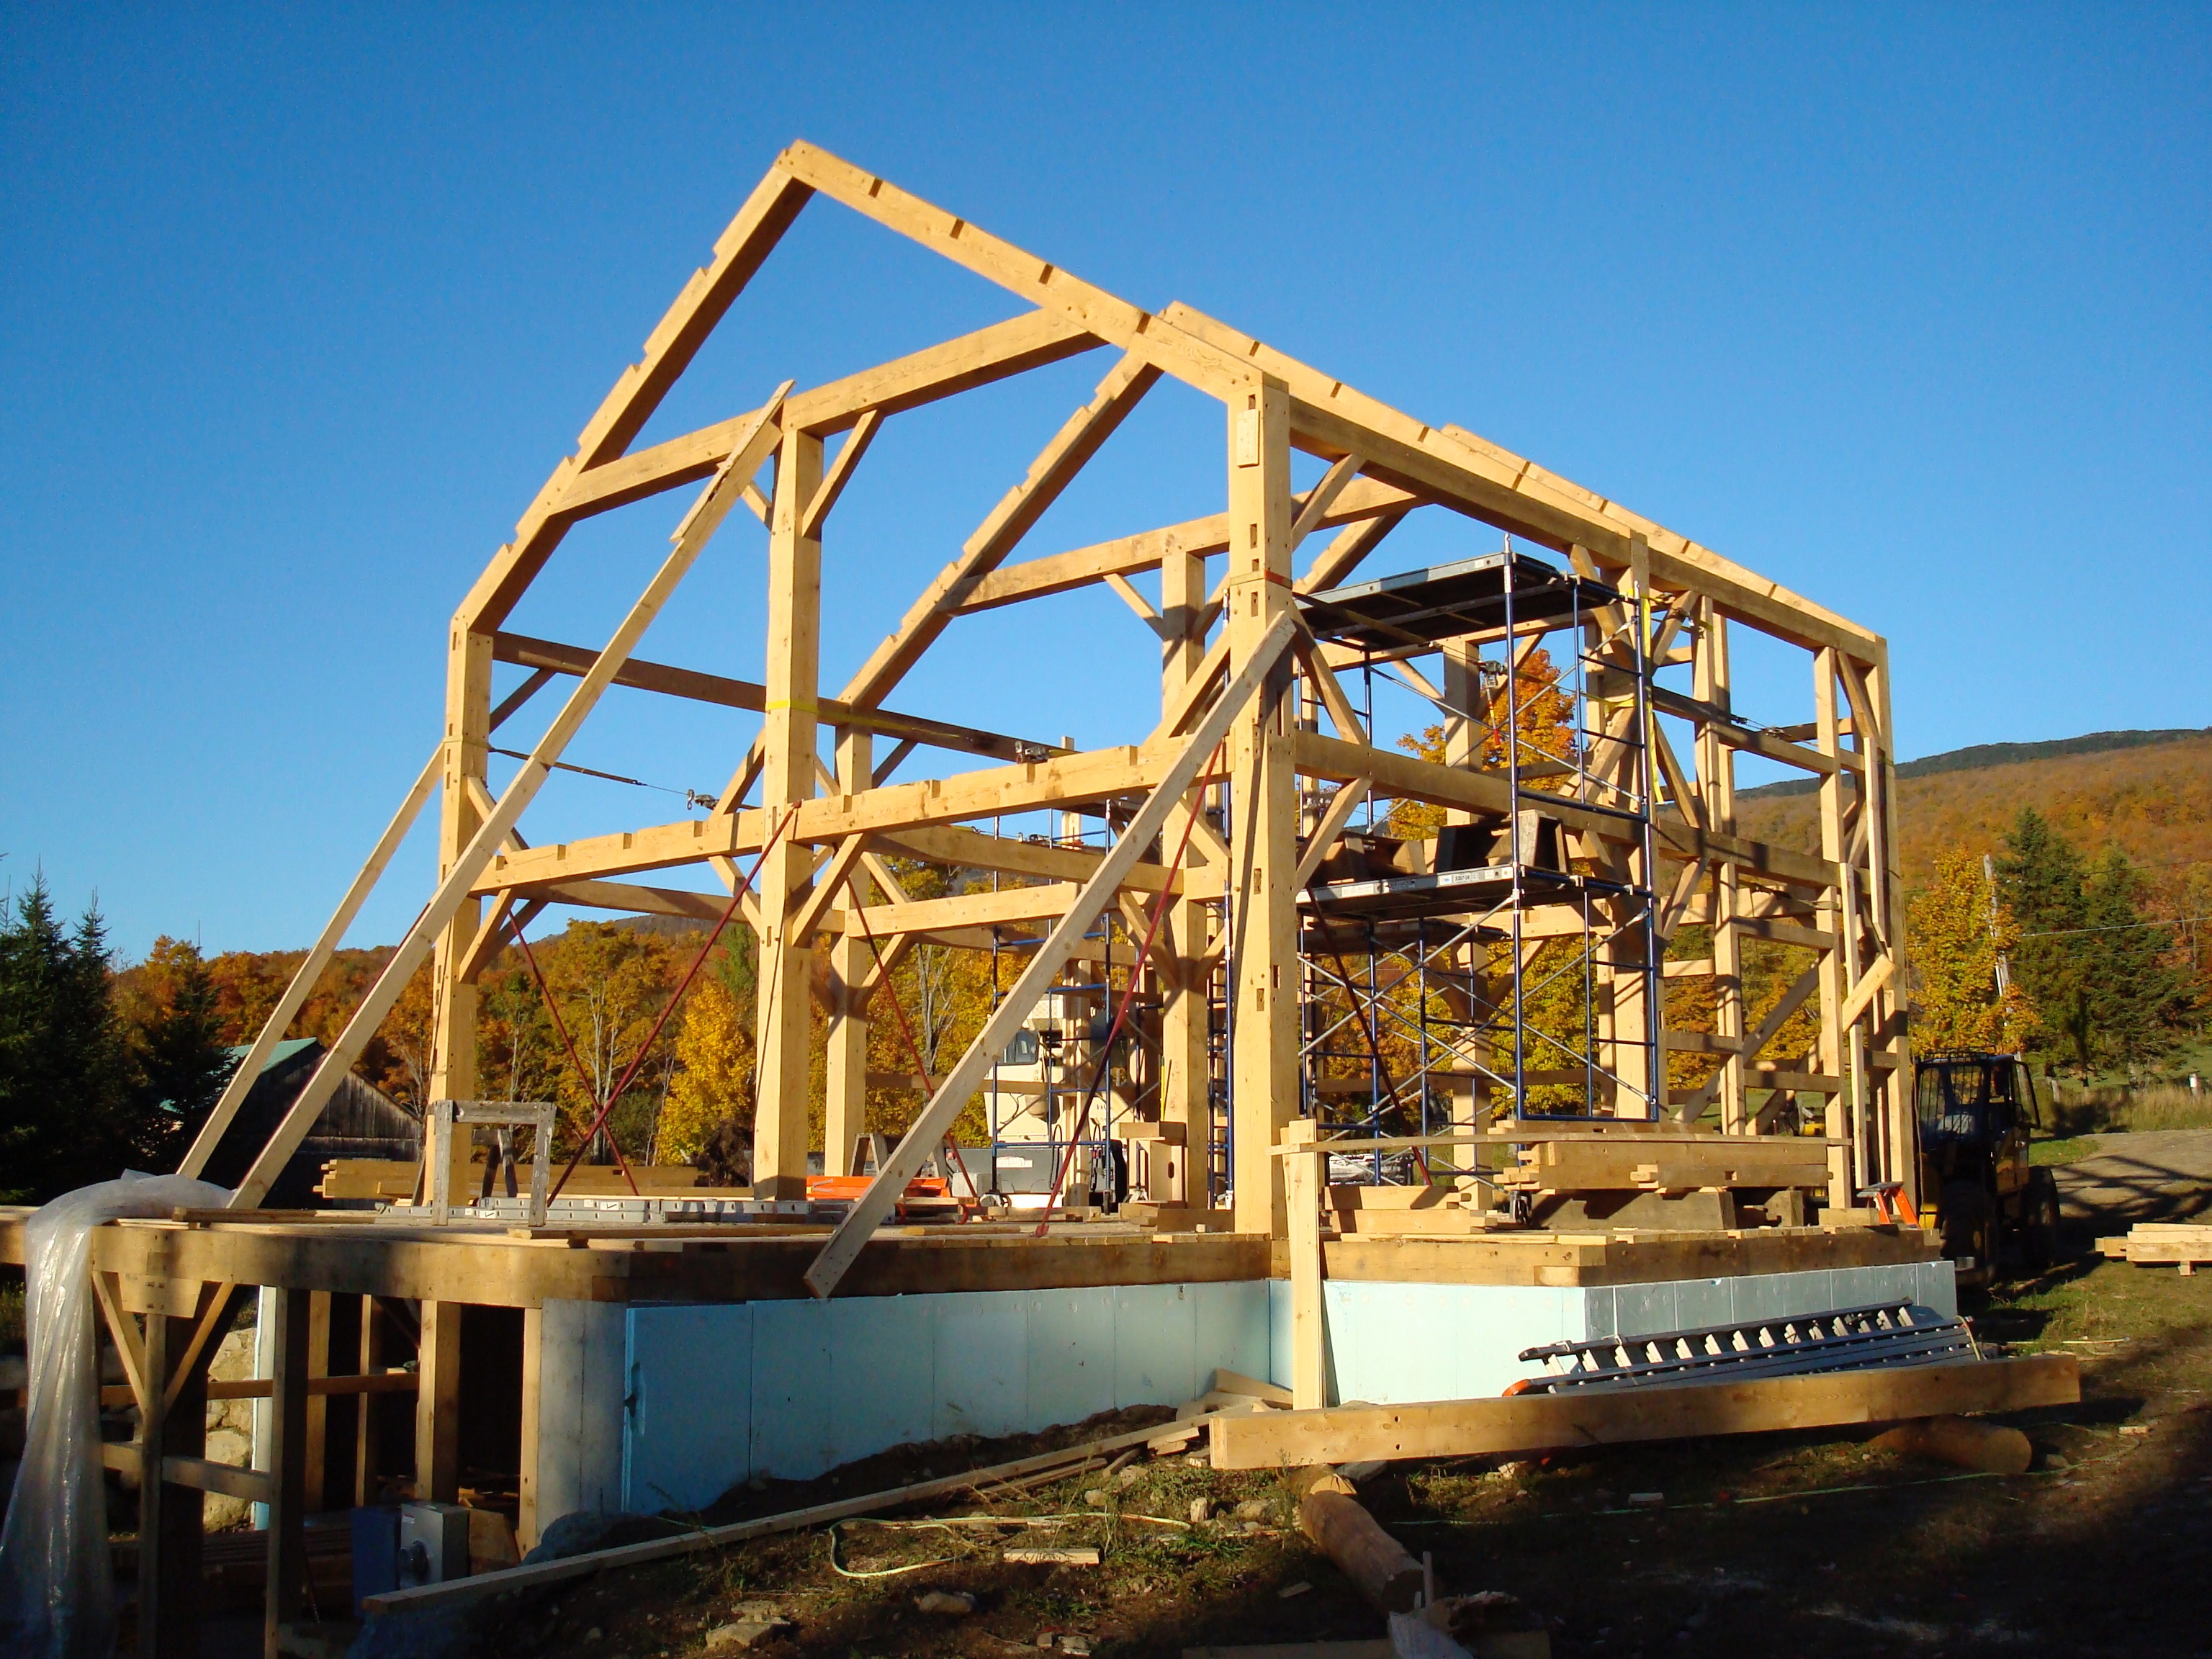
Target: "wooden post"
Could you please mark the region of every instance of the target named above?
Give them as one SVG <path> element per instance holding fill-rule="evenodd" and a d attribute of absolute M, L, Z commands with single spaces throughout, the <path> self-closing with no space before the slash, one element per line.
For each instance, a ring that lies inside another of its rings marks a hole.
<path fill-rule="evenodd" d="M 304 1521 L 310 1291 L 283 1288 L 274 1297 L 270 1413 L 271 1501 L 269 1505 L 268 1556 L 263 1636 L 263 1659 L 279 1659 L 282 1627 L 297 1617 L 306 1582 Z"/>
<path fill-rule="evenodd" d="M 1820 1071 L 1831 1077 L 1843 1076 L 1845 1043 L 1840 1019 L 1844 997 L 1843 957 L 1838 944 L 1832 943 L 1819 957 Z M 1828 1205 L 1841 1210 L 1856 1203 L 1856 1173 L 1850 1145 L 1837 1146 L 1839 1117 L 1850 1126 L 1846 1133 L 1855 1137 L 1868 1115 L 1868 1103 L 1859 1099 L 1844 1107 L 1844 1095 L 1832 1096 L 1828 1127 L 1831 1161 Z M 1840 748 L 1835 651 L 1825 647 L 1814 653 L 1814 695 L 1818 749 L 1824 754 L 1837 755 Z M 1845 859 L 1840 773 L 1832 772 L 1822 776 L 1818 791 L 1822 858 L 1838 865 Z M 1840 942 L 1844 921 L 1840 905 L 1841 894 L 1832 888 L 1822 891 L 1818 906 L 1818 928 Z"/>
<path fill-rule="evenodd" d="M 1297 806 L 1290 725 L 1294 659 L 1285 655 L 1230 728 L 1232 1007 L 1231 1097 L 1236 1228 L 1240 1231 L 1283 1237 L 1285 1210 L 1280 1171 L 1272 1153 L 1278 1131 L 1291 1116 L 1297 1097 L 1298 981 L 1295 902 Z M 1251 390 L 1231 396 L 1228 409 L 1228 562 L 1224 601 L 1230 673 L 1236 675 L 1277 617 L 1291 607 L 1290 399 L 1283 383 L 1267 378 Z"/>
<path fill-rule="evenodd" d="M 1282 1154 L 1292 1304 L 1292 1391 L 1294 1409 L 1317 1409 L 1328 1406 L 1328 1352 L 1321 1237 L 1320 1205 L 1323 1182 L 1320 1171 L 1323 1152 L 1299 1149 Z M 1298 1119 L 1284 1126 L 1283 1146 L 1309 1150 L 1319 1145 L 1319 1125 L 1312 1119 Z"/>
<path fill-rule="evenodd" d="M 416 1439 L 416 1498 L 450 1502 L 458 1497 L 461 1322 L 465 1310 L 463 1304 L 425 1300 L 420 1304 L 421 1331 L 418 1355 Z"/>
<path fill-rule="evenodd" d="M 165 1456 L 203 1457 L 206 1450 L 207 1369 L 222 1334 L 221 1326 L 200 1353 L 186 1362 L 181 1352 L 191 1340 L 196 1321 L 154 1316 L 149 1318 L 149 1380 L 167 1374 L 167 1383 L 149 1383 L 157 1394 L 173 1389 L 173 1399 L 157 1409 L 162 1423 L 159 1450 L 149 1456 L 142 1476 L 142 1492 L 160 1491 L 156 1571 L 150 1575 L 142 1560 L 141 1596 L 156 1578 L 155 1645 L 150 1651 L 163 1659 L 198 1659 L 204 1530 L 204 1492 L 199 1489 L 161 1482 L 149 1478 Z M 157 1340 L 164 1345 L 166 1363 L 155 1360 L 151 1347 Z M 149 1534 L 142 1519 L 142 1540 Z"/>
<path fill-rule="evenodd" d="M 164 1395 L 169 1367 L 168 1320 L 156 1314 L 147 1317 L 143 1343 L 143 1395 L 140 1402 L 139 1562 L 138 1645 L 143 1659 L 158 1659 L 163 1653 L 162 1630 L 175 1616 L 167 1596 L 169 1577 L 164 1547 L 167 1540 L 167 1507 L 171 1495 L 161 1476 L 167 1441 Z"/>
<path fill-rule="evenodd" d="M 523 1310 L 520 1449 L 516 1534 L 518 1548 L 526 1553 L 537 1543 L 539 1532 L 539 1467 L 542 1453 L 540 1394 L 543 1374 L 544 1312 L 542 1305 L 532 1305 Z"/>
<path fill-rule="evenodd" d="M 803 532 L 806 511 L 821 481 L 823 444 L 818 435 L 796 431 L 784 434 L 780 450 L 769 556 L 763 803 L 772 817 L 815 795 L 820 590 L 820 541 Z M 813 862 L 809 848 L 787 837 L 771 848 L 758 876 L 760 916 L 754 1191 L 765 1199 L 803 1199 L 809 1139 L 811 949 L 789 936 L 789 926 L 811 891 Z"/>
<path fill-rule="evenodd" d="M 360 1508 L 375 1502 L 379 1494 L 376 1468 L 380 1450 L 380 1437 L 378 1427 L 379 1401 L 376 1396 L 363 1394 L 356 1400 L 354 1504 Z M 358 1370 L 370 1375 L 385 1368 L 390 1317 L 374 1296 L 361 1297 Z"/>
<path fill-rule="evenodd" d="M 1738 875 L 1734 863 L 1721 860 L 1714 870 L 1710 927 L 1716 994 L 1715 1029 L 1724 1042 L 1740 1043 L 1747 1030 L 1742 991 L 1741 935 L 1732 924 L 1740 905 Z M 1694 696 L 1724 710 L 1732 707 L 1728 621 L 1709 600 L 1699 601 L 1700 626 L 1692 670 Z M 1704 788 L 1707 822 L 1716 831 L 1734 834 L 1734 751 L 1700 725 L 1695 760 Z M 1723 1132 L 1741 1133 L 1749 1130 L 1741 1060 L 1733 1053 L 1722 1055 L 1721 1115 Z"/>
<path fill-rule="evenodd" d="M 1175 1170 L 1169 1177 L 1154 1173 L 1150 1195 L 1155 1201 L 1208 1204 L 1212 1133 L 1209 1007 L 1212 970 L 1200 963 L 1207 945 L 1208 906 L 1198 900 L 1178 896 L 1170 905 L 1164 937 L 1154 946 L 1162 993 L 1160 1119 L 1183 1126 L 1183 1144 L 1156 1154 Z M 1206 562 L 1203 557 L 1176 550 L 1164 555 L 1161 565 L 1162 690 L 1164 710 L 1176 706 L 1205 655 Z M 1206 788 L 1194 789 L 1184 808 L 1171 816 L 1163 838 L 1165 852 L 1184 845 L 1190 817 L 1204 812 Z M 1202 854 L 1194 836 L 1184 858 L 1184 869 L 1194 868 Z"/>
<path fill-rule="evenodd" d="M 482 825 L 477 799 L 489 799 L 488 770 L 493 638 L 490 633 L 471 631 L 457 616 L 449 630 L 444 759 L 440 817 L 439 872 L 441 878 L 450 872 Z M 475 1098 L 477 1091 L 477 987 L 474 980 L 459 975 L 482 921 L 481 901 L 465 899 L 439 936 L 432 963 L 433 1055 L 425 1111 L 430 1100 Z M 462 1191 L 468 1174 L 469 1136 L 457 1134 L 450 1150 L 453 1191 Z M 430 1179 L 426 1170 L 421 1185 L 427 1195 Z"/>
<path fill-rule="evenodd" d="M 858 1135 L 864 1133 L 870 1035 L 867 995 L 862 989 L 874 964 L 874 952 L 858 928 L 849 927 L 830 945 L 830 1010 L 826 1036 L 823 1172 L 839 1175 Z M 837 732 L 836 757 L 839 787 L 845 793 L 856 793 L 871 787 L 873 740 L 868 732 L 845 726 Z M 865 900 L 871 891 L 867 877 L 856 872 L 848 890 Z"/>
<path fill-rule="evenodd" d="M 319 1513 L 325 1506 L 325 1488 L 327 1477 L 329 1401 L 327 1395 L 310 1393 L 305 1433 L 306 1462 L 304 1499 L 307 1513 Z M 307 1374 L 311 1380 L 329 1376 L 331 1341 L 332 1295 L 328 1291 L 310 1292 Z"/>

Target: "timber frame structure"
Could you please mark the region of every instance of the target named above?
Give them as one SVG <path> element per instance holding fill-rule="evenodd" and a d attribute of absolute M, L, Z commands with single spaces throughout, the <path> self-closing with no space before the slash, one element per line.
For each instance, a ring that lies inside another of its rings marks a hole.
<path fill-rule="evenodd" d="M 416 783 L 237 1075 L 256 1075 L 418 811 L 439 797 L 439 886 L 236 1195 L 252 1208 L 423 960 L 434 958 L 434 1098 L 476 1096 L 476 976 L 502 940 L 552 903 L 716 918 L 725 902 L 633 879 L 673 866 L 709 866 L 761 941 L 755 1194 L 804 1196 L 812 958 L 828 955 L 827 1146 L 844 1148 L 863 1126 L 868 1004 L 886 966 L 869 945 L 1023 939 L 1038 958 L 1095 959 L 1096 919 L 1119 911 L 1134 936 L 1156 901 L 1167 923 L 1148 966 L 1160 1013 L 1158 1118 L 1187 1146 L 1221 1146 L 1237 1231 L 1284 1235 L 1283 1181 L 1273 1153 L 1303 1091 L 1301 896 L 1367 795 L 1442 806 L 1449 823 L 1547 820 L 1564 840 L 1555 864 L 1640 899 L 1644 947 L 1615 919 L 1591 991 L 1604 1083 L 1568 1114 L 1689 1125 L 1715 1111 L 1723 1136 L 1758 1137 L 1793 1097 L 1819 1103 L 1830 1206 L 1847 1209 L 1870 1182 L 1913 1183 L 1886 645 L 1881 637 L 1460 427 L 1425 423 L 1182 304 L 1143 311 L 810 143 L 779 155 L 466 596 L 451 623 L 444 730 Z M 638 451 L 630 444 L 805 205 L 820 194 L 1005 289 L 1028 307 L 1007 321 L 817 387 L 781 387 L 761 406 Z M 886 420 L 976 387 L 1094 350 L 1111 359 L 1097 386 L 834 699 L 818 681 L 824 539 L 836 501 Z M 1079 753 L 890 710 L 902 678 L 963 616 L 1094 583 L 1113 587 L 1163 640 L 1159 713 L 1124 746 Z M 1338 674 L 1378 654 L 1310 620 L 1397 525 L 1416 511 L 1451 513 L 1506 532 L 1504 608 L 1385 649 L 1445 709 L 1453 734 L 1443 764 L 1376 745 Z M 708 815 L 533 848 L 515 832 L 522 811 L 609 684 L 759 710 L 762 727 Z M 1163 375 L 1219 400 L 1224 416 L 1224 508 L 1089 547 L 1014 560 L 1028 532 Z M 603 650 L 514 636 L 503 623 L 574 525 L 663 492 L 703 483 L 667 561 Z M 769 526 L 764 676 L 752 684 L 636 659 L 634 647 L 715 528 L 741 502 Z M 1565 622 L 1556 611 L 1514 623 L 1516 562 L 1587 588 L 1569 629 L 1585 684 L 1576 765 L 1528 768 L 1517 736 L 1499 765 L 1481 760 L 1502 668 L 1483 649 L 1522 655 Z M 1819 855 L 1747 841 L 1734 823 L 1736 754 L 1775 760 L 1820 781 Z M 1143 802 L 1182 785 L 1124 857 L 988 836 L 969 826 L 1002 813 Z M 1731 705 L 1730 636 L 1747 628 L 1808 654 L 1812 718 L 1786 727 L 1750 724 Z M 575 689 L 501 794 L 487 782 L 491 733 L 557 675 Z M 885 854 L 1008 873 L 1024 885 L 909 902 Z M 1809 963 L 1754 1026 L 1741 989 L 1747 939 L 1802 946 Z M 981 1077 L 971 1066 L 948 1081 L 888 1172 L 912 1172 Z M 1666 1032 L 1664 983 L 1709 975 L 1716 1030 Z M 994 763 L 921 781 L 887 781 L 918 744 Z M 1815 1053 L 1771 1059 L 1768 1045 L 1790 1015 L 1809 1002 L 1819 1016 Z M 1508 973 L 1549 929 L 1516 878 Z M 1690 1049 L 1717 1062 L 1692 1088 L 1666 1087 L 1664 1054 Z M 1526 1114 L 1527 1085 L 1491 1060 L 1484 1103 Z M 1665 941 L 1686 923 L 1710 928 L 1709 956 L 1659 964 Z M 236 1108 L 234 1085 L 183 1167 L 194 1170 Z M 495 707 L 493 665 L 504 661 L 532 672 Z M 1293 489 L 1293 451 L 1327 465 L 1310 489 Z M 1157 609 L 1127 579 L 1158 571 Z M 1441 690 L 1409 666 L 1434 651 Z M 1671 690 L 1656 676 L 1680 665 L 1692 684 Z M 1027 1007 L 991 1023 L 1001 1042 Z M 1192 756 L 1199 726 L 1221 739 Z"/>
<path fill-rule="evenodd" d="M 356 1502 L 374 1500 L 374 1395 L 415 1395 L 414 1494 L 447 1500 L 459 1491 L 463 1316 L 519 1352 L 520 1532 L 535 1538 L 557 1407 L 575 1417 L 583 1374 L 544 1368 L 611 1352 L 599 1433 L 623 1415 L 620 1328 L 577 1322 L 607 1310 L 877 1297 L 884 1317 L 939 1292 L 1258 1287 L 1256 1320 L 1269 1328 L 1268 1280 L 1291 1280 L 1291 1395 L 1301 1407 L 1328 1403 L 1324 1280 L 1439 1291 L 1431 1318 L 1480 1325 L 1458 1290 L 1690 1284 L 1839 1269 L 1948 1277 L 1931 1236 L 1862 1206 L 1869 1186 L 1915 1183 L 1886 645 L 1877 635 L 1458 427 L 1427 425 L 1182 304 L 1148 313 L 803 142 L 781 154 L 464 599 L 450 629 L 444 731 L 181 1166 L 198 1173 L 431 796 L 439 799 L 437 886 L 225 1210 L 100 1228 L 92 1254 L 105 1318 L 131 1375 L 139 1437 L 103 1455 L 145 1480 L 140 1651 L 195 1652 L 200 1492 L 218 1490 L 270 1505 L 264 1652 L 300 1607 L 303 1511 L 322 1507 L 329 1396 L 355 1395 Z M 269 1188 L 420 966 L 433 964 L 435 1102 L 478 1105 L 476 979 L 502 944 L 552 904 L 748 922 L 761 944 L 754 1194 L 708 1221 L 494 1215 L 268 1212 Z M 1059 1227 L 882 1224 L 1031 1012 L 1073 970 L 1147 1001 L 1144 1139 L 1186 1152 L 1141 1212 Z M 799 212 L 820 194 L 1008 290 L 1026 307 L 1009 320 L 637 450 L 631 444 Z M 1094 351 L 1109 359 L 1103 378 L 834 698 L 819 679 L 824 532 L 883 423 L 963 392 Z M 1097 584 L 1113 589 L 1159 638 L 1161 670 L 1123 746 L 1079 753 L 890 708 L 908 672 L 964 616 Z M 870 1001 L 902 953 L 919 943 L 1018 950 L 1027 965 L 849 1210 L 809 1210 L 812 999 L 826 984 L 826 1146 L 834 1158 L 865 1128 Z M 518 822 L 611 684 L 758 712 L 762 726 L 707 814 L 532 847 Z M 1163 376 L 1218 400 L 1224 422 L 1220 510 L 1075 550 L 1014 557 L 1039 520 Z M 663 565 L 601 649 L 519 636 L 505 623 L 572 526 L 686 485 L 700 487 Z M 711 536 L 740 504 L 768 526 L 764 672 L 750 683 L 641 660 L 635 650 Z M 1762 1226 L 1585 1236 L 1517 1226 L 1485 1194 L 1520 1177 L 1486 1152 L 1561 1189 L 1782 1190 Z M 208 1358 L 252 1285 L 263 1285 L 270 1376 L 240 1385 L 272 1402 L 267 1466 L 238 1469 L 202 1458 Z M 1818 779 L 1820 853 L 1762 845 L 1737 833 L 1734 778 L 1745 753 Z M 1746 629 L 1807 654 L 1811 718 L 1759 726 L 1735 710 L 1729 642 Z M 1506 550 L 1381 581 L 1352 580 L 1394 529 L 1425 511 L 1503 531 Z M 1379 1073 L 1384 973 L 1419 981 L 1416 1102 L 1403 1075 L 1347 1087 L 1328 1047 L 1360 1024 Z M 1440 760 L 1381 745 L 1346 682 L 1382 665 L 1443 712 Z M 1565 749 L 1522 742 L 1520 665 L 1548 638 L 1572 667 Z M 560 677 L 574 686 L 503 791 L 489 786 L 493 732 Z M 1583 975 L 1578 1036 L 1535 1029 L 1530 965 L 1548 948 Z M 1419 1149 L 1431 1158 L 1419 1186 L 1331 1185 L 1323 1153 Z M 1052 844 L 975 827 L 1032 811 L 1104 817 L 1109 845 Z M 1802 963 L 1777 1000 L 1746 1006 L 1747 942 L 1785 947 Z M 892 859 L 995 874 L 992 890 L 913 898 Z M 1353 825 L 1375 799 L 1440 808 L 1441 830 L 1423 842 Z M 1711 1030 L 1668 1029 L 1668 986 L 1710 983 Z M 922 748 L 984 763 L 919 781 L 890 776 Z M 653 870 L 708 868 L 722 894 L 647 884 Z M 1809 1052 L 1776 1053 L 1778 1034 L 1808 1006 L 1819 1027 Z M 0 1213 L 0 1261 L 22 1260 L 22 1212 Z M 1710 930 L 1705 956 L 1665 959 L 1686 927 Z M 352 1370 L 333 1363 L 333 1313 L 354 1334 Z M 1384 1108 L 1418 1109 L 1417 1135 L 1389 1136 Z M 497 664 L 528 673 L 495 702 Z"/>

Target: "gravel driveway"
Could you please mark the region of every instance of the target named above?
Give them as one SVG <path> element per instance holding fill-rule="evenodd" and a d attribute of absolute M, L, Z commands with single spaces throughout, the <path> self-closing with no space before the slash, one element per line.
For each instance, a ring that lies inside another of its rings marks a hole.
<path fill-rule="evenodd" d="M 2094 1223 L 2097 1234 L 2121 1232 L 2137 1221 L 2190 1219 L 2212 1212 L 2212 1129 L 2109 1133 L 2098 1136 L 2096 1153 L 2054 1170 L 2065 1221 Z"/>

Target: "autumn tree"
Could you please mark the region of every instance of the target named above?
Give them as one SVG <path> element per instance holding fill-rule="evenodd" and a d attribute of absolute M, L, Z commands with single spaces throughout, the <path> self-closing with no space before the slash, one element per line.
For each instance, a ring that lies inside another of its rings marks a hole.
<path fill-rule="evenodd" d="M 234 1062 L 226 1051 L 217 986 L 197 945 L 164 935 L 157 938 L 145 962 L 126 971 L 118 979 L 117 1005 L 131 1079 L 137 1148 L 147 1168 L 172 1169 L 222 1091 Z"/>
<path fill-rule="evenodd" d="M 1577 751 L 1575 696 L 1546 648 L 1529 650 L 1515 672 L 1512 704 L 1508 704 L 1503 665 L 1495 665 L 1497 674 L 1482 678 L 1476 765 L 1484 769 L 1504 769 L 1508 759 L 1505 736 L 1509 711 L 1520 739 L 1518 759 L 1524 764 L 1539 755 L 1571 763 Z M 1395 804 L 1388 819 L 1389 833 L 1408 840 L 1433 836 L 1444 821 L 1444 809 L 1425 802 L 1402 800 Z M 1398 738 L 1396 746 L 1418 758 L 1441 765 L 1447 760 L 1447 725 L 1439 721 Z"/>
<path fill-rule="evenodd" d="M 2011 1052 L 2021 1048 L 2035 1026 L 2034 1011 L 2016 985 L 2001 998 L 1996 988 L 1999 952 L 2017 948 L 2003 923 L 1981 860 L 1963 848 L 1953 847 L 1938 854 L 1929 882 L 1908 897 L 1907 921 L 1913 1038 L 1921 1049 Z"/>
<path fill-rule="evenodd" d="M 566 1109 L 573 1133 L 581 1134 L 635 1060 L 672 988 L 677 973 L 671 942 L 659 934 L 612 922 L 570 921 L 556 951 L 546 953 L 545 977 L 584 1072 L 580 1078 L 573 1065 L 561 1069 L 555 1093 Z M 586 1156 L 605 1160 L 611 1133 L 629 1154 L 642 1156 L 649 1146 L 668 1075 L 653 1063 L 675 1039 L 665 1026 L 622 1100 L 615 1103 L 605 1128 L 592 1137 Z"/>
<path fill-rule="evenodd" d="M 654 1161 L 670 1164 L 693 1163 L 707 1152 L 720 1126 L 730 1121 L 749 1139 L 753 1124 L 756 1066 L 755 1035 L 750 996 L 740 997 L 727 973 L 708 971 L 696 981 L 679 1019 L 672 1052 L 677 1066 L 659 1120 Z"/>

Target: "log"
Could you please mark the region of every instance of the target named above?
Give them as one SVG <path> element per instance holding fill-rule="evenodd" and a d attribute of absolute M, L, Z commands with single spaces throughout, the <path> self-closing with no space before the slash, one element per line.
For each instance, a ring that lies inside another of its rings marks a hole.
<path fill-rule="evenodd" d="M 1425 1582 L 1421 1566 L 1354 1498 L 1332 1490 L 1310 1490 L 1298 1504 L 1299 1528 L 1354 1584 L 1364 1599 L 1385 1613 L 1410 1611 L 1416 1606 Z"/>
<path fill-rule="evenodd" d="M 1871 1444 L 1905 1454 L 1934 1459 L 1984 1473 L 2007 1474 L 2026 1474 L 2033 1462 L 2033 1451 L 2027 1435 L 2015 1429 L 1946 1415 L 1905 1423 L 1877 1436 Z"/>

